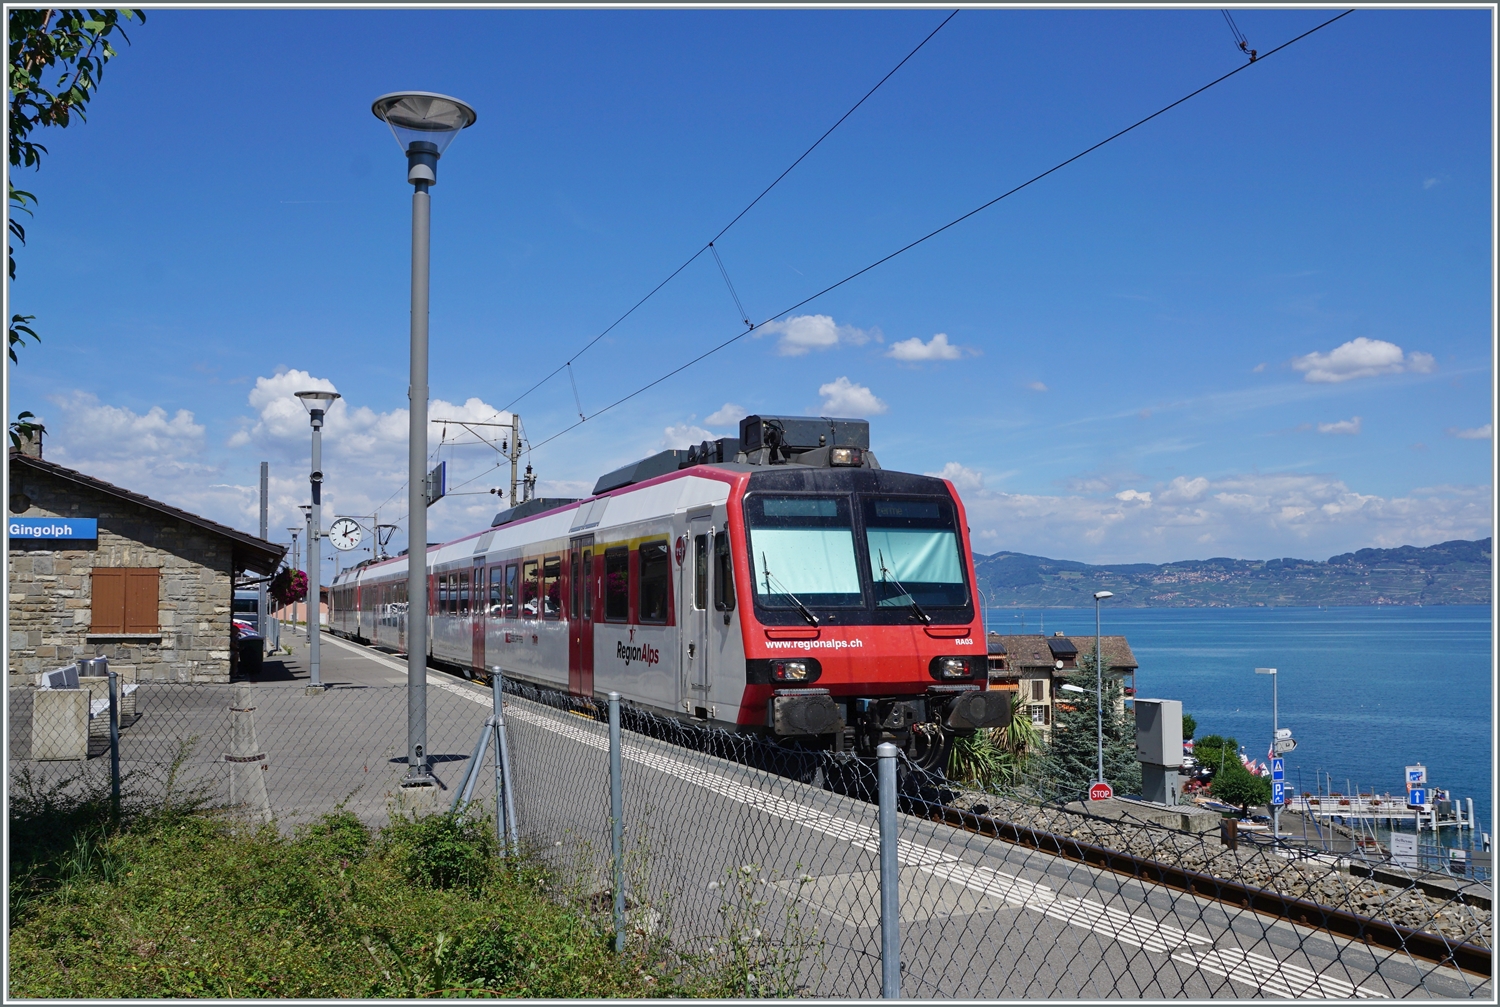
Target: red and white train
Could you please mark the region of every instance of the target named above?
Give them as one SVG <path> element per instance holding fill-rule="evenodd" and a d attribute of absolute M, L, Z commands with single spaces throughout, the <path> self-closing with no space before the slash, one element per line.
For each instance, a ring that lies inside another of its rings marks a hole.
<path fill-rule="evenodd" d="M 617 690 L 628 703 L 684 720 L 767 734 L 798 745 L 872 755 L 875 744 L 894 740 L 925 768 L 940 768 L 955 732 L 1002 726 L 1010 721 L 1009 693 L 988 692 L 986 650 L 965 513 L 951 482 L 881 469 L 870 449 L 866 421 L 750 416 L 741 423 L 741 436 L 659 454 L 602 477 L 587 500 L 531 500 L 498 515 L 490 529 L 427 549 L 429 645 L 432 661 L 480 678 L 497 666 L 507 676 L 593 698 Z M 333 632 L 400 651 L 405 650 L 407 556 L 343 571 L 333 584 L 330 619 Z"/>

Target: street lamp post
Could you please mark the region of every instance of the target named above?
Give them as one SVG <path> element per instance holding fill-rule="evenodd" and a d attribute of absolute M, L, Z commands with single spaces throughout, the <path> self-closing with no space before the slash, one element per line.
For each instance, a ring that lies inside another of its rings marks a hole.
<path fill-rule="evenodd" d="M 310 683 L 307 690 L 311 693 L 323 691 L 320 673 L 320 632 L 321 610 L 320 572 L 322 531 L 321 526 L 321 487 L 323 480 L 321 461 L 321 438 L 324 419 L 327 409 L 340 396 L 337 392 L 322 390 L 310 390 L 295 393 L 309 413 L 312 430 L 310 483 L 311 503 L 307 544 L 309 589 L 314 598 L 310 611 L 308 627 Z"/>
<path fill-rule="evenodd" d="M 1270 675 L 1273 686 L 1273 729 L 1271 749 L 1273 760 L 1276 755 L 1276 743 L 1278 739 L 1279 723 L 1278 694 L 1278 673 L 1276 668 L 1256 668 L 1254 673 Z M 1279 841 L 1279 822 L 1280 804 L 1271 804 L 1273 841 Z"/>
<path fill-rule="evenodd" d="M 289 527 L 288 530 L 290 534 L 292 543 L 292 570 L 294 576 L 300 569 L 298 550 L 298 537 L 300 529 L 296 527 Z M 292 622 L 291 630 L 294 635 L 295 633 L 296 602 L 294 600 L 291 605 L 292 612 L 291 624 Z"/>
<path fill-rule="evenodd" d="M 1096 607 L 1096 701 L 1098 756 L 1098 782 L 1105 782 L 1103 734 L 1102 697 L 1101 622 L 1100 608 L 1103 600 L 1113 596 L 1111 591 L 1100 591 L 1093 594 Z"/>
<path fill-rule="evenodd" d="M 408 771 L 405 786 L 434 786 L 435 782 L 428 768 L 426 746 L 426 661 L 427 639 L 426 518 L 426 462 L 428 411 L 428 340 L 430 245 L 430 185 L 435 184 L 437 163 L 443 152 L 461 130 L 473 124 L 477 117 L 473 109 L 461 100 L 428 92 L 399 92 L 381 96 L 372 103 L 372 113 L 389 125 L 408 160 L 408 182 L 413 185 L 410 344 L 408 516 Z"/>

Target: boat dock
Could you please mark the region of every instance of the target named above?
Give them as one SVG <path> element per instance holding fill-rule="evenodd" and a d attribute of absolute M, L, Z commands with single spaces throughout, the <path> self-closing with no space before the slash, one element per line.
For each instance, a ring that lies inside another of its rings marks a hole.
<path fill-rule="evenodd" d="M 1438 830 L 1444 828 L 1472 829 L 1476 827 L 1473 800 L 1440 800 L 1421 807 L 1408 807 L 1405 795 L 1379 794 L 1342 794 L 1335 792 L 1324 794 L 1305 794 L 1292 796 L 1286 808 L 1317 820 L 1337 821 L 1348 824 L 1385 822 L 1391 829 L 1399 823 L 1413 822 L 1418 832 L 1425 829 Z"/>

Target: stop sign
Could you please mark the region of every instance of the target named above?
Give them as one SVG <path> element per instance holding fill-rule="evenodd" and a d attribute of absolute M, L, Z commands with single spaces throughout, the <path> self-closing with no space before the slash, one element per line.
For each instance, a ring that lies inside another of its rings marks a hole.
<path fill-rule="evenodd" d="M 1091 785 L 1089 792 L 1089 799 L 1093 801 L 1100 801 L 1112 798 L 1113 794 L 1112 787 L 1106 782 L 1096 782 Z"/>

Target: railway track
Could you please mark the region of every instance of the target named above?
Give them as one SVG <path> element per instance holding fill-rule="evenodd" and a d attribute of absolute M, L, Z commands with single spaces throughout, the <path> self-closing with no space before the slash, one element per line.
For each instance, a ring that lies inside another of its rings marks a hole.
<path fill-rule="evenodd" d="M 1370 946 L 1405 953 L 1417 959 L 1489 979 L 1494 971 L 1492 949 L 1211 875 L 1123 851 L 1110 849 L 1070 837 L 950 806 L 941 781 L 912 766 L 903 789 L 903 810 L 931 821 L 1191 895 Z M 626 730 L 807 783 L 819 782 L 849 796 L 873 803 L 873 772 L 851 757 L 808 749 L 786 749 L 754 736 L 685 723 L 630 707 L 621 720 Z M 521 680 L 506 678 L 504 691 L 551 706 L 569 708 L 599 720 L 607 719 L 606 709 L 597 701 Z M 455 678 L 472 681 L 481 678 L 439 662 L 429 666 Z"/>

